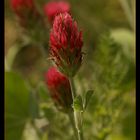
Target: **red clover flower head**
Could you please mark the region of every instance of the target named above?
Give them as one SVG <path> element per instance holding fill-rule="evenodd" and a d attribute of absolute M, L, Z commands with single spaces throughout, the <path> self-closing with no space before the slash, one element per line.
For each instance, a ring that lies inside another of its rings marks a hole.
<path fill-rule="evenodd" d="M 71 111 L 72 99 L 72 95 L 69 81 L 67 77 L 63 74 L 58 71 L 55 67 L 51 67 L 45 74 L 45 81 L 48 88 L 50 92 L 50 94 L 56 106 L 56 107 L 60 108 L 60 107 L 64 110 L 66 111 L 70 109 Z"/>
<path fill-rule="evenodd" d="M 50 35 L 50 52 L 51 58 L 62 72 L 66 74 L 68 76 L 74 76 L 80 67 L 82 62 L 82 54 L 83 54 L 81 50 L 83 45 L 82 34 L 82 32 L 78 30 L 77 24 L 76 21 L 73 20 L 70 14 L 66 13 L 61 13 L 55 17 L 52 29 Z"/>
<path fill-rule="evenodd" d="M 50 2 L 46 4 L 45 4 L 44 8 L 44 12 L 46 16 L 47 16 L 50 23 L 52 24 L 54 19 L 57 14 L 66 12 L 70 12 L 70 4 L 68 2 L 60 1 L 58 2 Z"/>
<path fill-rule="evenodd" d="M 11 0 L 11 7 L 12 9 L 15 13 L 19 19 L 19 21 L 22 26 L 25 26 L 30 20 L 37 19 L 40 15 L 36 8 L 33 0 Z"/>

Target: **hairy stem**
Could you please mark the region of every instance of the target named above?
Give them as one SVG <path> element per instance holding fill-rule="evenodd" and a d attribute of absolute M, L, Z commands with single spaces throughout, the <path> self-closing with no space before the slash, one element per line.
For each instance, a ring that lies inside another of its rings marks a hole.
<path fill-rule="evenodd" d="M 69 118 L 72 125 L 72 127 L 74 131 L 74 133 L 76 140 L 78 140 L 77 130 L 75 126 L 74 116 L 70 111 L 69 113 Z"/>
<path fill-rule="evenodd" d="M 75 128 L 74 131 L 77 131 L 78 139 L 79 140 L 84 140 L 83 137 L 82 126 L 81 124 L 79 128 L 79 123 L 78 119 L 79 119 L 77 115 L 77 112 L 74 110 L 73 114 L 74 118 L 74 122 L 76 130 Z M 74 82 L 72 77 L 69 78 L 71 87 L 73 102 L 76 96 L 75 89 L 75 87 Z M 81 117 L 81 115 L 79 116 Z M 82 118 L 80 118 L 80 119 L 81 119 Z"/>
<path fill-rule="evenodd" d="M 76 92 L 74 83 L 73 78 L 69 77 L 71 78 L 69 78 L 71 87 L 72 93 L 72 95 L 73 101 L 76 96 Z"/>

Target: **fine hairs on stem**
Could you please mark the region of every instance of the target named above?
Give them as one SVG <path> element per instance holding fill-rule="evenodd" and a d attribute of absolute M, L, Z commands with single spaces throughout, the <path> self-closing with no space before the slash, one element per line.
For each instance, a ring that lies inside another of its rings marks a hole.
<path fill-rule="evenodd" d="M 69 116 L 70 121 L 73 129 L 76 140 L 78 140 L 77 130 L 75 126 L 74 115 L 72 112 L 69 112 L 68 116 Z"/>
<path fill-rule="evenodd" d="M 77 131 L 77 135 L 78 135 L 78 140 L 84 140 L 84 138 L 83 138 L 83 132 L 82 132 L 82 128 L 79 128 L 79 124 L 78 124 L 78 116 L 77 116 L 77 112 L 75 110 L 73 110 L 73 116 L 74 116 L 74 124 L 75 124 L 74 131 Z M 72 77 L 69 77 L 70 85 L 71 85 L 72 97 L 74 102 L 75 97 L 76 97 L 76 93 L 75 93 L 75 85 L 74 85 L 74 82 Z M 81 117 L 81 115 L 80 116 Z M 82 127 L 82 126 L 81 127 Z M 75 128 L 76 128 L 76 129 Z"/>

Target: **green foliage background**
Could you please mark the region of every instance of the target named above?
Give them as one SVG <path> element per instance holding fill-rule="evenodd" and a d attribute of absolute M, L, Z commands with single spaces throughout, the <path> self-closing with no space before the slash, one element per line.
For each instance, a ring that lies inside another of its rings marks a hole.
<path fill-rule="evenodd" d="M 84 42 L 83 50 L 85 53 L 83 63 L 78 73 L 75 77 L 75 81 L 77 93 L 82 95 L 84 97 L 87 90 L 91 89 L 95 90 L 93 96 L 90 100 L 85 113 L 84 114 L 84 124 L 83 128 L 85 140 L 135 140 L 135 31 L 134 20 L 135 0 L 123 0 L 127 3 L 122 3 L 121 0 L 69 0 L 73 17 L 78 23 L 79 27 L 82 29 Z M 20 27 L 17 22 L 14 14 L 10 7 L 9 0 L 5 0 L 5 5 L 5 100 L 6 130 L 5 134 L 6 140 L 73 140 L 73 132 L 68 117 L 56 109 L 50 97 L 47 89 L 44 83 L 44 72 L 50 67 L 50 62 L 48 59 L 48 53 L 43 55 L 39 45 L 31 42 L 28 37 L 23 40 L 20 39 L 22 33 Z M 44 31 L 40 28 L 39 28 L 43 36 L 43 41 L 45 40 L 45 46 L 47 52 L 48 50 L 48 41 L 50 29 Z M 35 0 L 36 4 L 41 13 L 43 14 L 43 5 L 49 0 Z M 128 3 L 129 9 L 126 8 Z M 35 29 L 36 33 L 39 29 Z"/>

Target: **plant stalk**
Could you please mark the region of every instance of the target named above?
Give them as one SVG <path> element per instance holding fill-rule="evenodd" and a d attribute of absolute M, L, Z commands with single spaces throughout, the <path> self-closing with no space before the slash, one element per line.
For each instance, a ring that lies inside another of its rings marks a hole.
<path fill-rule="evenodd" d="M 69 112 L 68 114 L 70 121 L 72 125 L 72 127 L 74 131 L 74 133 L 76 140 L 78 140 L 77 130 L 75 126 L 74 116 L 72 112 Z"/>
<path fill-rule="evenodd" d="M 74 123 L 76 129 L 73 130 L 76 131 L 78 136 L 78 140 L 84 140 L 83 137 L 82 126 L 81 124 L 79 128 L 79 123 L 78 119 L 79 119 L 77 115 L 77 112 L 73 109 Z M 74 82 L 72 77 L 69 77 L 69 79 L 71 87 L 73 101 L 73 103 L 76 96 L 75 89 L 75 87 Z M 81 115 L 79 116 L 81 117 Z M 81 119 L 82 118 L 80 118 L 80 119 Z"/>
<path fill-rule="evenodd" d="M 134 22 L 133 17 L 133 13 L 131 12 L 131 8 L 130 8 L 127 0 L 119 0 L 120 3 L 124 11 L 126 16 L 131 28 L 134 29 L 134 23 L 133 20 Z"/>

